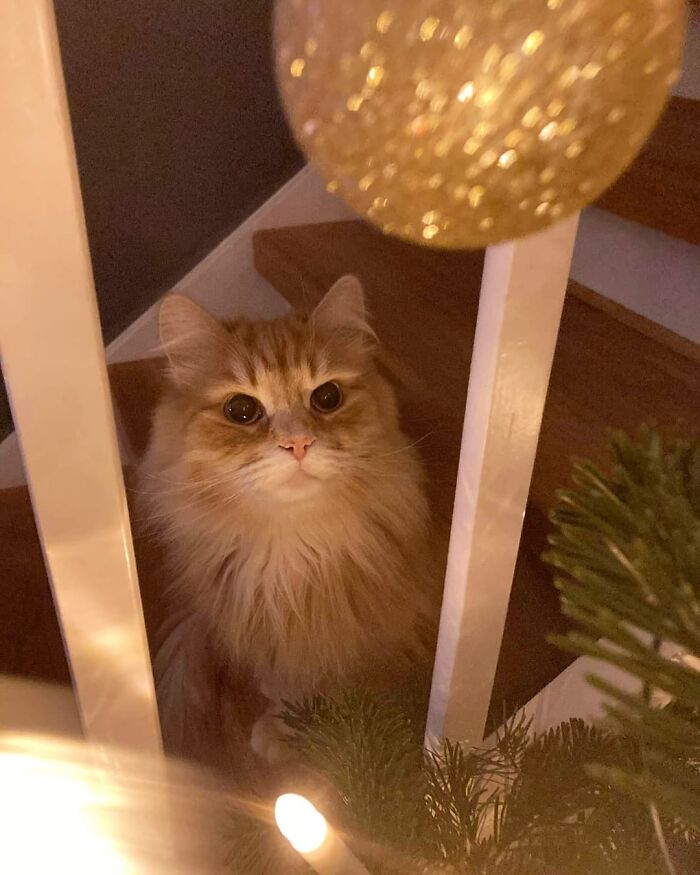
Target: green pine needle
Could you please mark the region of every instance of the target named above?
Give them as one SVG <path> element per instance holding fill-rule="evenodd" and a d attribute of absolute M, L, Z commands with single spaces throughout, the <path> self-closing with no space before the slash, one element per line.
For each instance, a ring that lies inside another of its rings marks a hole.
<path fill-rule="evenodd" d="M 563 610 L 582 630 L 551 640 L 573 653 L 588 655 L 624 670 L 641 681 L 645 692 L 634 696 L 596 677 L 592 681 L 611 698 L 610 712 L 626 736 L 635 739 L 645 753 L 644 763 L 633 769 L 612 767 L 594 774 L 604 775 L 623 791 L 644 802 L 655 801 L 658 809 L 696 832 L 700 830 L 700 799 L 695 778 L 700 760 L 700 671 L 673 661 L 661 652 L 657 642 L 671 642 L 691 657 L 700 659 L 700 443 L 676 440 L 665 445 L 659 434 L 645 427 L 635 441 L 619 431 L 611 436 L 612 474 L 606 475 L 587 462 L 575 467 L 574 488 L 560 495 L 560 505 L 551 516 L 558 529 L 550 539 L 552 547 L 546 558 L 557 570 Z M 662 709 L 652 706 L 651 690 L 668 692 L 675 706 Z M 679 786 L 678 762 L 688 781 Z"/>

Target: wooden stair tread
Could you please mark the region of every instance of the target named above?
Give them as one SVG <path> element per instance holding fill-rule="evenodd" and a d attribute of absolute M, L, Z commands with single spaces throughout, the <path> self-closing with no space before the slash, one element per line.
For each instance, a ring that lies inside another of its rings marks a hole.
<path fill-rule="evenodd" d="M 674 96 L 670 101 L 656 128 L 640 154 L 630 167 L 599 199 L 596 205 L 615 214 L 694 244 L 700 244 L 700 154 L 697 145 L 700 140 L 700 101 Z"/>
<path fill-rule="evenodd" d="M 30 497 L 25 486 L 0 490 L 0 538 L 3 548 L 0 552 L 0 579 L 2 583 L 2 609 L 0 613 L 0 674 L 17 675 L 65 684 L 70 682 L 69 671 L 63 648 L 61 635 L 44 566 L 42 551 L 34 520 Z"/>
<path fill-rule="evenodd" d="M 141 360 L 110 363 L 108 370 L 115 410 L 115 414 L 133 457 L 138 459 L 146 449 L 148 441 L 152 414 L 163 387 L 163 378 L 164 362 L 160 357 Z"/>
<path fill-rule="evenodd" d="M 3 546 L 0 556 L 0 579 L 2 583 L 2 610 L 0 614 L 0 674 L 20 675 L 50 682 L 70 683 L 70 674 L 34 519 L 29 493 L 26 485 L 0 490 L 0 536 Z M 134 542 L 143 608 L 148 632 L 154 636 L 162 621 L 165 584 L 161 551 L 156 541 L 135 531 Z M 126 469 L 127 495 L 131 506 L 134 495 L 129 485 L 132 474 Z"/>

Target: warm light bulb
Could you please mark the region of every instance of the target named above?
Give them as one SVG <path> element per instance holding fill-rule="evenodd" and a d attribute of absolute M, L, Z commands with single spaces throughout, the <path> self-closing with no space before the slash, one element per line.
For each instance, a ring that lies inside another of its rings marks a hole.
<path fill-rule="evenodd" d="M 304 797 L 297 794 L 290 793 L 279 796 L 275 804 L 275 817 L 277 825 L 280 831 L 295 849 L 302 854 L 315 852 L 322 846 L 328 834 L 328 825 L 322 814 Z"/>

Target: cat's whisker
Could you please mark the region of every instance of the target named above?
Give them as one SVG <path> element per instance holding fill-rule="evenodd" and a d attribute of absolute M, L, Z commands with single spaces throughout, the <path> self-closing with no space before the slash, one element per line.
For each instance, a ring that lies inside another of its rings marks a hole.
<path fill-rule="evenodd" d="M 127 484 L 125 487 L 127 493 L 130 493 L 135 495 L 152 496 L 155 494 L 153 491 L 140 490 L 130 486 Z M 158 494 L 163 494 L 163 492 L 159 491 Z"/>
<path fill-rule="evenodd" d="M 149 497 L 162 496 L 174 496 L 186 494 L 188 490 L 199 489 L 208 489 L 210 484 L 206 483 L 200 483 L 195 480 L 190 482 L 183 482 L 168 488 L 159 485 L 149 489 L 140 489 L 129 484 L 125 486 L 127 492 L 137 495 L 141 495 Z"/>
<path fill-rule="evenodd" d="M 164 513 L 162 514 L 149 514 L 148 516 L 139 518 L 131 518 L 132 525 L 147 526 L 146 532 L 153 531 L 155 534 L 158 530 L 153 524 L 163 522 L 173 524 L 173 518 L 172 513 Z M 207 515 L 201 512 L 198 514 L 192 514 L 188 517 L 190 521 L 201 520 Z"/>
<path fill-rule="evenodd" d="M 144 476 L 156 480 L 163 482 L 169 485 L 191 488 L 194 484 L 204 486 L 210 483 L 222 481 L 225 482 L 226 476 L 235 476 L 235 472 L 225 475 L 220 473 L 208 478 L 184 480 L 175 480 L 171 478 L 157 475 L 150 472 L 145 472 Z"/>
<path fill-rule="evenodd" d="M 142 476 L 146 478 L 163 482 L 170 484 L 184 485 L 190 481 L 178 481 L 174 480 L 170 477 L 166 477 L 161 474 L 157 474 L 149 471 L 142 472 Z"/>
<path fill-rule="evenodd" d="M 126 487 L 128 493 L 138 496 L 144 496 L 153 500 L 157 500 L 163 498 L 174 499 L 191 497 L 196 498 L 198 494 L 211 493 L 214 488 L 214 485 L 208 485 L 200 486 L 196 484 L 190 484 L 187 488 L 181 487 L 174 489 L 161 489 L 149 491 L 140 490 L 130 487 Z"/>
<path fill-rule="evenodd" d="M 200 508 L 207 513 L 216 511 L 216 507 L 212 500 L 212 496 L 207 494 L 211 486 L 201 490 L 197 484 L 193 482 L 188 490 L 180 490 L 175 493 L 159 492 L 155 495 L 151 493 L 143 493 L 152 498 L 156 498 L 173 494 L 184 500 L 176 503 L 177 510 L 181 513 Z M 154 511 L 149 512 L 149 519 L 172 519 L 174 507 L 172 505 L 158 513 Z M 219 497 L 227 501 L 236 499 L 241 493 L 240 489 L 233 492 L 228 490 Z M 227 484 L 232 483 L 228 479 Z"/>
<path fill-rule="evenodd" d="M 419 438 L 408 444 L 388 452 L 375 455 L 374 458 L 384 458 L 403 453 L 408 451 L 418 446 L 428 438 L 435 434 L 437 430 L 431 430 Z"/>
<path fill-rule="evenodd" d="M 379 472 L 372 477 L 372 482 L 380 482 L 402 483 L 406 482 L 406 477 L 399 474 L 394 475 Z M 432 478 L 427 476 L 425 480 L 425 486 L 447 484 L 454 487 L 454 480 L 438 478 Z"/>

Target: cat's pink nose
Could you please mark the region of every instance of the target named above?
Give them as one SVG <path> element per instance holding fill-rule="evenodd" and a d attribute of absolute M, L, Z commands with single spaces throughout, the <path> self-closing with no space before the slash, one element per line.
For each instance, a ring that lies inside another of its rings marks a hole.
<path fill-rule="evenodd" d="M 281 440 L 279 446 L 291 452 L 297 461 L 302 461 L 309 447 L 315 442 L 313 438 L 302 436 L 290 438 L 287 440 Z"/>

